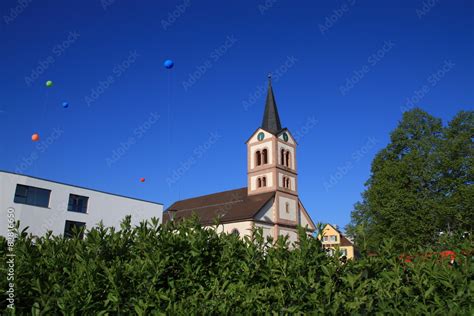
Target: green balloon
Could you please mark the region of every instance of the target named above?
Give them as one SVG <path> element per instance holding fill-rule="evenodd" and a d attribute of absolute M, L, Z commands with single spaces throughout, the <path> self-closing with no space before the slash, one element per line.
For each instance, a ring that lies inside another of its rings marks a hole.
<path fill-rule="evenodd" d="M 52 87 L 53 86 L 53 82 L 49 80 L 47 81 L 46 82 L 46 87 Z"/>

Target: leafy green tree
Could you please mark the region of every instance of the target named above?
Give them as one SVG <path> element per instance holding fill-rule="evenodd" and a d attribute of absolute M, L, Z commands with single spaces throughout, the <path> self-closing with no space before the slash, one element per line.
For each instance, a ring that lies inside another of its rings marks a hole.
<path fill-rule="evenodd" d="M 369 250 L 378 250 L 384 237 L 392 237 L 396 248 L 414 248 L 420 245 L 435 245 L 440 232 L 450 232 L 461 229 L 472 230 L 473 182 L 472 156 L 473 150 L 472 140 L 473 134 L 473 112 L 460 112 L 444 129 L 441 120 L 432 116 L 418 108 L 404 113 L 400 123 L 390 136 L 390 143 L 376 155 L 371 167 L 371 175 L 366 184 L 366 189 L 362 196 L 362 201 L 355 204 L 351 222 L 346 228 L 348 235 L 355 238 L 357 244 L 366 243 Z"/>
<path fill-rule="evenodd" d="M 474 148 L 473 144 L 474 132 L 474 111 L 461 111 L 454 117 L 445 130 L 445 140 L 440 151 L 440 176 L 439 187 L 441 195 L 440 202 L 441 209 L 439 226 L 441 230 L 449 233 L 458 231 L 465 232 L 472 232 L 474 223 Z"/>

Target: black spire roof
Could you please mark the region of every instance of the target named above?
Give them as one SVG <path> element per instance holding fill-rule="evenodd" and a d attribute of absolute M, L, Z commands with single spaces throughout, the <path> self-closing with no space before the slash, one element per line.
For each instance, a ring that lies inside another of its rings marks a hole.
<path fill-rule="evenodd" d="M 282 129 L 280 120 L 275 100 L 272 88 L 271 81 L 271 74 L 267 77 L 269 78 L 268 91 L 266 101 L 265 109 L 262 123 L 261 128 L 275 135 Z"/>

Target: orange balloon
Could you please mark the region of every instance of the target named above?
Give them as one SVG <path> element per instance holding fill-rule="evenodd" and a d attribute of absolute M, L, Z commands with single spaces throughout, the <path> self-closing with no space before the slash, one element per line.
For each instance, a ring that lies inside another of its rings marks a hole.
<path fill-rule="evenodd" d="M 140 182 L 145 182 L 145 178 L 140 178 Z"/>
<path fill-rule="evenodd" d="M 39 140 L 39 134 L 38 133 L 34 133 L 31 138 L 33 142 L 34 141 L 35 142 Z"/>

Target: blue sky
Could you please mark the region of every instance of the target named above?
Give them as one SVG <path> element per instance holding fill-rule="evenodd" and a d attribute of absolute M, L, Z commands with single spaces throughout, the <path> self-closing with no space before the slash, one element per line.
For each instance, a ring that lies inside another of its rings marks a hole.
<path fill-rule="evenodd" d="M 299 195 L 314 220 L 342 225 L 349 223 L 352 206 L 358 200 L 370 173 L 370 164 L 376 152 L 385 147 L 404 109 L 419 106 L 446 122 L 460 110 L 474 109 L 474 5 L 472 1 L 301 1 L 297 3 L 283 0 L 220 2 L 214 1 L 126 1 L 122 0 L 84 1 L 5 1 L 0 3 L 1 29 L 0 169 L 160 202 L 168 206 L 175 200 L 246 186 L 246 140 L 261 123 L 267 73 L 273 72 L 273 84 L 282 124 L 300 135 L 298 153 Z M 161 65 L 168 57 L 176 63 L 169 71 Z M 34 144 L 30 136 L 37 131 L 42 139 Z M 55 82 L 51 89 L 44 86 L 46 79 Z M 68 108 L 61 107 L 64 100 L 70 104 Z"/>

